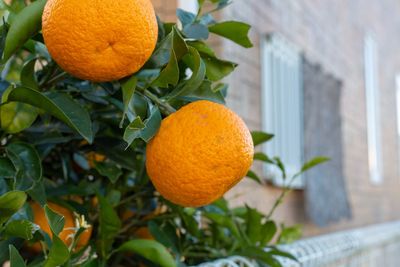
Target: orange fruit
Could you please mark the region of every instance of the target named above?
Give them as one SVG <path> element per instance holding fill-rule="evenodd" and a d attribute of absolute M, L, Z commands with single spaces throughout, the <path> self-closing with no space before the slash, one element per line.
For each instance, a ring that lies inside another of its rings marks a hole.
<path fill-rule="evenodd" d="M 154 185 L 163 197 L 176 204 L 192 207 L 207 205 L 219 198 L 245 176 L 253 161 L 254 148 L 250 132 L 241 118 L 232 111 L 223 105 L 203 100 L 186 105 L 163 120 L 158 132 L 152 140 L 148 143 L 146 151 L 146 168 L 149 176 Z"/>
<path fill-rule="evenodd" d="M 94 168 L 96 162 L 102 162 L 107 158 L 103 155 L 98 153 L 91 151 L 93 152 L 89 152 L 85 155 L 87 160 L 90 167 L 90 168 Z"/>
<path fill-rule="evenodd" d="M 48 0 L 42 16 L 42 30 L 45 43 L 53 59 L 67 72 L 79 78 L 99 82 L 116 80 L 127 76 L 139 70 L 150 57 L 156 45 L 158 34 L 158 26 L 153 6 L 150 0 L 104 0 L 100 1 L 94 0 Z"/>
<path fill-rule="evenodd" d="M 72 211 L 66 208 L 56 204 L 52 203 L 46 203 L 50 208 L 57 213 L 64 216 L 65 224 L 63 230 L 59 233 L 58 237 L 68 246 L 72 244 L 72 237 L 75 233 L 77 227 L 75 223 L 75 217 Z M 33 212 L 34 218 L 34 223 L 36 224 L 45 232 L 52 238 L 51 230 L 46 218 L 44 209 L 37 203 L 33 202 L 35 203 L 31 203 L 31 207 Z M 78 240 L 76 244 L 75 250 L 79 250 L 87 245 L 91 237 L 92 227 L 90 227 L 80 234 Z M 33 251 L 40 252 L 41 250 L 40 243 L 35 243 L 32 247 Z"/>

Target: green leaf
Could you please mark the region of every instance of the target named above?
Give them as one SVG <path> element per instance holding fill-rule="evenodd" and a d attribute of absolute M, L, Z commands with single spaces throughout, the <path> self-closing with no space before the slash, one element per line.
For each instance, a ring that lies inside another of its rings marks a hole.
<path fill-rule="evenodd" d="M 293 225 L 295 226 L 288 227 L 282 226 L 282 229 L 280 235 L 278 239 L 278 243 L 281 244 L 287 244 L 292 243 L 297 240 L 301 238 L 302 234 L 302 230 L 301 225 Z"/>
<path fill-rule="evenodd" d="M 146 142 L 148 142 L 157 132 L 161 124 L 162 117 L 160 112 L 157 106 L 151 106 L 149 111 L 150 115 L 143 123 L 139 116 L 126 128 L 124 134 L 123 138 L 128 144 L 129 147 L 135 139 L 140 138 Z"/>
<path fill-rule="evenodd" d="M 226 21 L 209 26 L 209 31 L 215 34 L 219 35 L 228 39 L 246 48 L 249 48 L 253 46 L 248 36 L 248 33 L 251 27 L 247 24 L 242 22 L 234 21 Z"/>
<path fill-rule="evenodd" d="M 261 229 L 261 235 L 260 246 L 263 247 L 267 245 L 272 240 L 275 235 L 277 231 L 277 227 L 274 221 L 269 220 L 264 223 Z"/>
<path fill-rule="evenodd" d="M 161 244 L 156 241 L 152 240 L 146 240 L 139 239 L 133 240 L 123 243 L 117 250 L 119 252 L 132 252 L 143 257 L 148 260 L 162 267 L 176 267 L 176 263 L 175 263 L 174 259 L 165 247 Z"/>
<path fill-rule="evenodd" d="M 152 82 L 152 86 L 155 86 L 167 88 L 169 84 L 170 85 L 176 86 L 179 81 L 179 68 L 176 56 L 174 51 L 172 49 L 169 62 L 166 66 L 161 72 L 159 76 Z"/>
<path fill-rule="evenodd" d="M 16 102 L 5 103 L 9 94 L 12 90 L 12 87 L 10 87 L 2 94 L 2 103 L 4 103 L 0 108 L 0 116 L 1 128 L 5 131 L 9 133 L 17 133 L 29 128 L 36 119 L 38 114 L 37 109 L 27 104 Z"/>
<path fill-rule="evenodd" d="M 301 172 L 304 172 L 318 165 L 326 162 L 330 160 L 330 158 L 324 157 L 315 157 L 303 165 L 301 169 Z"/>
<path fill-rule="evenodd" d="M 128 113 L 130 104 L 133 99 L 137 83 L 137 79 L 135 76 L 131 76 L 130 78 L 123 83 L 121 85 L 122 90 L 123 100 L 124 107 L 123 116 L 120 123 L 120 127 L 122 127 L 126 114 Z"/>
<path fill-rule="evenodd" d="M 275 162 L 265 154 L 261 152 L 256 152 L 254 155 L 254 160 L 257 160 L 262 161 L 266 163 L 273 164 L 275 165 Z"/>
<path fill-rule="evenodd" d="M 14 220 L 16 221 L 12 221 L 5 226 L 4 232 L 7 236 L 12 237 L 17 237 L 29 240 L 33 238 L 33 234 L 41 228 L 37 225 L 29 221 L 25 220 Z"/>
<path fill-rule="evenodd" d="M 212 57 L 216 57 L 216 55 L 213 49 L 204 42 L 202 41 L 196 40 L 194 41 L 189 41 L 186 43 L 190 46 L 194 47 L 200 54 L 205 55 Z"/>
<path fill-rule="evenodd" d="M 16 172 L 16 171 L 12 163 L 8 158 L 4 157 L 0 157 L 0 177 L 11 178 L 15 176 Z"/>
<path fill-rule="evenodd" d="M 288 258 L 294 261 L 298 262 L 298 259 L 291 254 L 287 252 L 283 251 L 282 251 L 274 248 L 269 250 L 268 249 L 267 253 L 272 255 L 277 256 Z"/>
<path fill-rule="evenodd" d="M 159 242 L 165 246 L 171 248 L 173 252 L 178 253 L 179 251 L 174 241 L 174 237 L 176 237 L 176 234 L 173 238 L 169 236 L 167 231 L 163 231 L 163 229 L 156 223 L 154 221 L 150 221 L 148 224 L 148 228 L 152 236 Z"/>
<path fill-rule="evenodd" d="M 41 28 L 41 22 L 43 10 L 47 0 L 37 0 L 26 7 L 20 12 L 16 16 L 13 20 L 7 35 L 5 45 L 3 57 L 2 62 L 4 63 L 27 41 L 37 33 L 38 33 Z"/>
<path fill-rule="evenodd" d="M 63 229 L 65 224 L 65 220 L 64 216 L 59 214 L 51 209 L 48 205 L 45 205 L 44 208 L 45 214 L 50 227 L 50 228 L 55 235 L 58 235 Z"/>
<path fill-rule="evenodd" d="M 224 97 L 220 91 L 214 91 L 211 87 L 211 82 L 207 80 L 205 80 L 195 91 L 191 91 L 179 98 L 186 100 L 191 102 L 199 100 L 207 100 L 222 104 L 226 103 Z"/>
<path fill-rule="evenodd" d="M 236 68 L 237 64 L 229 61 L 221 60 L 215 57 L 211 57 L 206 55 L 202 55 L 202 59 L 204 60 L 206 67 L 206 74 L 208 78 L 212 81 L 218 81 L 229 75 L 232 71 Z"/>
<path fill-rule="evenodd" d="M 260 184 L 263 184 L 260 178 L 254 171 L 250 170 L 249 170 L 246 175 L 246 177 L 250 178 L 251 179 Z"/>
<path fill-rule="evenodd" d="M 15 187 L 16 189 L 25 191 L 30 189 L 38 182 L 42 179 L 42 169 L 41 160 L 36 149 L 32 146 L 28 144 L 22 143 L 11 143 L 6 147 L 6 151 L 16 170 L 17 170 L 17 174 L 15 178 Z"/>
<path fill-rule="evenodd" d="M 10 191 L 0 196 L 0 225 L 1 225 L 6 221 L 23 206 L 26 201 L 27 197 L 27 196 L 24 192 L 20 191 Z"/>
<path fill-rule="evenodd" d="M 30 197 L 37 202 L 42 206 L 43 206 L 46 204 L 47 198 L 43 180 L 38 182 L 28 191 L 27 192 Z"/>
<path fill-rule="evenodd" d="M 26 87 L 38 90 L 39 89 L 37 81 L 35 75 L 35 70 L 36 58 L 34 58 L 25 63 L 21 71 L 20 77 L 21 85 Z"/>
<path fill-rule="evenodd" d="M 9 245 L 10 261 L 10 267 L 26 267 L 25 261 L 23 259 L 16 248 L 12 245 Z"/>
<path fill-rule="evenodd" d="M 265 251 L 261 248 L 257 247 L 246 247 L 239 251 L 237 254 L 243 256 L 253 259 L 259 260 L 271 267 L 282 267 L 282 266 L 278 260 L 274 258 L 274 256 Z"/>
<path fill-rule="evenodd" d="M 67 262 L 70 256 L 68 248 L 60 238 L 54 233 L 53 232 L 52 239 L 52 245 L 49 252 L 48 257 L 44 265 L 44 267 L 54 267 L 61 266 L 66 262 Z"/>
<path fill-rule="evenodd" d="M 208 39 L 209 35 L 209 31 L 207 26 L 199 23 L 194 23 L 192 24 L 187 25 L 183 28 L 183 32 L 187 38 L 192 39 L 200 40 L 204 40 Z"/>
<path fill-rule="evenodd" d="M 115 163 L 111 162 L 95 162 L 95 169 L 102 175 L 106 177 L 114 184 L 122 174 L 122 171 Z"/>
<path fill-rule="evenodd" d="M 25 87 L 17 87 L 10 92 L 8 96 L 8 100 L 22 102 L 42 109 L 62 121 L 75 130 L 81 135 L 90 143 L 92 143 L 93 139 L 92 125 L 89 114 L 81 105 L 76 102 L 67 94 L 56 92 L 41 93 Z"/>
<path fill-rule="evenodd" d="M 252 131 L 251 133 L 254 145 L 255 146 L 256 146 L 263 143 L 268 141 L 272 139 L 274 136 L 275 135 L 259 131 Z"/>
<path fill-rule="evenodd" d="M 98 195 L 99 203 L 99 239 L 100 255 L 105 258 L 108 254 L 108 252 L 112 247 L 116 235 L 117 235 L 121 227 L 121 221 L 118 215 L 111 204 L 109 203 L 107 199 L 100 195 Z"/>
<path fill-rule="evenodd" d="M 5 44 L 6 39 L 8 30 L 9 28 L 7 24 L 6 23 L 2 23 L 4 24 L 0 26 L 0 58 L 3 55 Z"/>
<path fill-rule="evenodd" d="M 195 21 L 196 15 L 192 13 L 179 8 L 178 8 L 176 12 L 176 16 L 177 16 L 182 25 L 183 26 L 187 26 L 185 25 L 191 24 Z"/>
<path fill-rule="evenodd" d="M 188 51 L 188 48 L 183 38 L 179 32 L 174 25 L 171 32 L 167 36 L 167 37 L 162 40 L 161 43 L 153 54 L 150 60 L 156 67 L 162 67 L 170 61 L 171 51 L 173 50 L 175 53 L 175 55 L 178 62 Z"/>
<path fill-rule="evenodd" d="M 241 239 L 241 237 L 239 231 L 237 227 L 231 218 L 217 213 L 204 213 L 205 217 L 209 219 L 213 222 L 228 229 L 229 229 L 233 236 L 234 236 L 239 239 Z"/>
<path fill-rule="evenodd" d="M 261 233 L 262 226 L 261 222 L 262 218 L 262 214 L 255 209 L 248 207 L 247 206 L 246 226 L 246 232 L 248 239 L 252 242 L 250 243 L 255 244 L 262 238 Z"/>
<path fill-rule="evenodd" d="M 169 99 L 174 98 L 180 96 L 185 96 L 197 90 L 203 82 L 205 78 L 206 72 L 206 67 L 197 50 L 193 47 L 189 47 L 189 54 L 184 57 L 190 60 L 193 66 L 192 71 L 192 75 L 188 81 L 181 86 L 179 86 L 170 93 L 167 97 Z"/>

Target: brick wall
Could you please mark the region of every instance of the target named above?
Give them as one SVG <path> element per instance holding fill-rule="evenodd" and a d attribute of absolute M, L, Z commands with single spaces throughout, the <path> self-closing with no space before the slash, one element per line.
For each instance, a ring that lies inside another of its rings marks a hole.
<path fill-rule="evenodd" d="M 250 34 L 255 46 L 251 49 L 244 49 L 227 41 L 220 42 L 219 50 L 222 56 L 240 64 L 237 70 L 228 80 L 230 88 L 227 104 L 243 117 L 251 129 L 261 129 L 261 83 L 260 40 L 268 33 L 277 31 L 302 49 L 306 57 L 312 62 L 320 64 L 329 73 L 343 82 L 341 115 L 343 119 L 342 127 L 344 161 L 344 172 L 353 212 L 353 219 L 336 224 L 326 228 L 318 228 L 310 223 L 305 216 L 303 191 L 294 192 L 276 214 L 277 219 L 284 219 L 290 223 L 301 223 L 305 225 L 305 234 L 311 235 L 374 223 L 400 219 L 400 188 L 398 142 L 396 129 L 395 76 L 400 70 L 400 3 L 396 0 L 341 0 L 337 1 L 309 0 L 286 1 L 278 0 L 235 0 L 220 16 L 225 20 L 232 19 L 243 20 L 254 26 Z M 369 179 L 365 95 L 363 71 L 363 40 L 365 32 L 373 32 L 379 47 L 379 72 L 381 127 L 384 169 L 384 182 L 380 185 L 372 185 Z M 260 186 L 250 181 L 244 180 L 227 195 L 233 204 L 245 202 L 267 212 L 275 198 L 281 190 L 270 186 Z M 175 0 L 154 1 L 162 16 L 173 17 Z"/>

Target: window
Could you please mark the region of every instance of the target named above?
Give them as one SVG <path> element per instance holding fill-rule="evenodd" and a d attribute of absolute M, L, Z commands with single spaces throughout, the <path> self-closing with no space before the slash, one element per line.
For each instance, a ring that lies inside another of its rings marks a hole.
<path fill-rule="evenodd" d="M 399 73 L 396 77 L 396 96 L 397 120 L 397 133 L 398 139 L 400 142 L 400 75 Z M 400 146 L 399 148 L 399 158 L 400 156 Z"/>
<path fill-rule="evenodd" d="M 366 35 L 364 42 L 364 65 L 366 104 L 367 125 L 368 137 L 368 159 L 371 183 L 378 184 L 382 182 L 383 175 L 381 155 L 380 125 L 379 100 L 379 93 L 377 69 L 378 64 L 377 59 L 377 46 L 375 41 L 371 35 Z"/>
<path fill-rule="evenodd" d="M 265 145 L 264 149 L 267 155 L 280 157 L 285 164 L 288 178 L 299 171 L 302 165 L 303 159 L 303 102 L 301 66 L 301 58 L 299 50 L 280 35 L 274 34 L 268 37 L 263 44 L 262 51 L 262 112 L 263 130 L 275 134 L 274 139 Z M 284 184 L 279 171 L 275 168 L 267 164 L 265 167 L 265 174 L 276 185 L 281 186 Z M 302 188 L 304 184 L 301 176 L 291 186 L 295 188 Z"/>
<path fill-rule="evenodd" d="M 178 7 L 186 11 L 188 11 L 197 14 L 198 4 L 197 0 L 178 0 Z"/>

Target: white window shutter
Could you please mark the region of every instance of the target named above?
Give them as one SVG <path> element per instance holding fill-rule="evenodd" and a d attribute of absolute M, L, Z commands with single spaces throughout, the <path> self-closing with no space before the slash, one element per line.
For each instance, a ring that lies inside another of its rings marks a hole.
<path fill-rule="evenodd" d="M 268 37 L 263 43 L 262 52 L 262 65 L 263 69 L 262 74 L 262 112 L 263 130 L 275 134 L 275 138 L 264 146 L 264 152 L 271 157 L 277 156 L 280 157 L 286 168 L 287 175 L 289 178 L 300 170 L 303 162 L 303 94 L 301 68 L 301 56 L 299 50 L 280 35 L 274 34 Z M 265 175 L 275 184 L 279 186 L 285 185 L 278 169 L 269 165 L 265 165 Z M 303 178 L 299 177 L 292 185 L 293 188 L 304 188 L 304 183 Z"/>
<path fill-rule="evenodd" d="M 366 35 L 364 42 L 364 61 L 365 83 L 366 105 L 368 140 L 368 159 L 370 175 L 370 179 L 372 183 L 377 184 L 381 183 L 383 179 L 382 159 L 381 150 L 380 121 L 379 98 L 378 73 L 377 64 L 378 66 L 377 50 L 377 46 L 375 41 L 371 35 Z"/>

